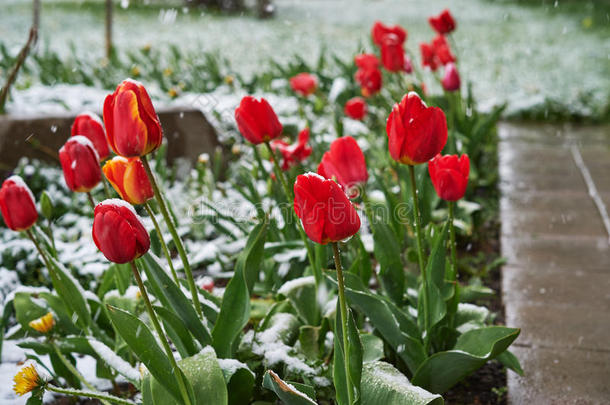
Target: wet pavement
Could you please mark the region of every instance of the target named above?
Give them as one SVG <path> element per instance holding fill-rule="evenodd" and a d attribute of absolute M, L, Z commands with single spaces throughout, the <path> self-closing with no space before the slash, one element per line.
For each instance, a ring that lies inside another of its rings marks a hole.
<path fill-rule="evenodd" d="M 610 126 L 585 127 L 506 124 L 500 125 L 499 163 L 501 192 L 502 253 L 508 261 L 503 270 L 503 290 L 507 325 L 522 328 L 522 332 L 512 349 L 521 362 L 525 374 L 522 378 L 511 371 L 508 376 L 509 404 L 610 404 L 610 221 L 607 214 L 610 209 Z"/>

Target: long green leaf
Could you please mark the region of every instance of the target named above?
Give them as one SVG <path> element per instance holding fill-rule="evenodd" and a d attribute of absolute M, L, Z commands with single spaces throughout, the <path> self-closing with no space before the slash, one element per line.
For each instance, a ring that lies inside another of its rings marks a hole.
<path fill-rule="evenodd" d="M 273 391 L 285 405 L 314 405 L 318 404 L 314 400 L 304 393 L 302 392 L 292 385 L 282 380 L 276 373 L 269 369 L 265 374 L 263 380 L 263 387 Z"/>
<path fill-rule="evenodd" d="M 496 326 L 482 328 L 469 331 L 459 337 L 453 350 L 437 353 L 429 357 L 419 368 L 413 377 L 412 382 L 434 393 L 443 393 L 449 389 L 458 382 L 482 366 L 489 360 L 496 357 L 507 349 L 520 333 L 519 329 Z"/>
<path fill-rule="evenodd" d="M 344 347 L 339 304 L 337 302 L 337 312 L 335 328 L 333 371 L 334 382 L 336 393 L 336 398 L 338 405 L 352 405 L 359 404 L 360 398 L 361 373 L 363 360 L 363 347 L 360 338 L 359 332 L 354 321 L 351 310 L 348 309 L 347 333 L 348 337 L 347 347 Z M 344 352 L 349 359 L 349 383 L 346 374 L 345 361 Z M 349 403 L 348 391 L 352 392 L 353 402 Z"/>
<path fill-rule="evenodd" d="M 54 288 L 62 299 L 67 307 L 77 315 L 75 323 L 81 328 L 86 329 L 91 325 L 91 313 L 84 297 L 84 292 L 81 286 L 64 266 L 54 258 L 49 256 L 49 260 L 53 269 L 49 269 Z"/>

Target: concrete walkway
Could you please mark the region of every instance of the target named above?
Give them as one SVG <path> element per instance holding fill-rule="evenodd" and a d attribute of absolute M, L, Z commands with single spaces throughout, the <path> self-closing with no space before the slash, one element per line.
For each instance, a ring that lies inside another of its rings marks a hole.
<path fill-rule="evenodd" d="M 509 404 L 610 404 L 610 222 L 607 212 L 610 208 L 610 127 L 575 127 L 502 124 L 500 128 L 499 163 L 501 191 L 502 253 L 508 260 L 503 270 L 503 286 L 507 325 L 522 328 L 522 333 L 512 349 L 520 360 L 525 373 L 524 378 L 508 372 Z"/>

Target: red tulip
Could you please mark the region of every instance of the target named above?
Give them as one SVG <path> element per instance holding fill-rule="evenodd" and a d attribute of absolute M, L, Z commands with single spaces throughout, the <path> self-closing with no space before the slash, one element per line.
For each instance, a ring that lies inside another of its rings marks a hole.
<path fill-rule="evenodd" d="M 294 208 L 297 215 L 301 220 L 304 229 L 309 238 L 316 243 L 324 244 L 343 240 L 357 233 L 360 228 L 360 219 L 354 207 L 340 186 L 334 180 L 328 180 L 317 174 L 311 172 L 298 176 L 294 185 Z"/>
<path fill-rule="evenodd" d="M 90 140 L 83 136 L 77 135 L 70 138 L 59 151 L 59 157 L 63 172 L 66 184 L 72 191 L 79 192 L 88 192 L 96 186 L 101 181 L 102 177 L 101 170 L 99 164 L 99 157 L 95 148 Z"/>
<path fill-rule="evenodd" d="M 315 92 L 317 88 L 318 82 L 316 77 L 308 73 L 300 73 L 290 79 L 290 84 L 293 91 L 306 97 Z"/>
<path fill-rule="evenodd" d="M 259 100 L 251 96 L 242 97 L 239 107 L 235 111 L 235 118 L 240 132 L 246 140 L 254 144 L 258 144 L 269 141 L 281 135 L 283 128 L 274 111 L 267 101 L 263 97 Z"/>
<path fill-rule="evenodd" d="M 131 79 L 127 79 L 120 83 L 113 94 L 107 96 L 104 103 L 103 116 L 106 128 L 108 142 L 113 151 L 119 155 L 126 157 L 143 156 L 159 148 L 162 142 L 162 130 L 160 122 L 147 92 L 142 84 Z"/>
<path fill-rule="evenodd" d="M 448 201 L 456 201 L 464 197 L 468 181 L 470 164 L 468 155 L 464 154 L 459 159 L 457 155 L 448 155 L 442 156 L 439 154 L 427 164 L 431 180 L 437 193 L 441 199 Z"/>
<path fill-rule="evenodd" d="M 365 97 L 369 97 L 377 93 L 381 90 L 382 84 L 382 76 L 381 71 L 377 68 L 372 69 L 360 69 L 356 72 L 355 76 L 355 80 L 360 84 L 361 88 L 362 95 Z"/>
<path fill-rule="evenodd" d="M 328 179 L 332 179 L 338 182 L 346 192 L 350 198 L 355 198 L 358 194 L 358 187 L 365 184 L 368 179 L 368 174 L 364 155 L 354 138 L 348 136 L 338 138 L 331 143 L 330 150 L 324 153 L 322 160 L 318 168 L 318 174 Z"/>
<path fill-rule="evenodd" d="M 8 178 L 4 181 L 0 190 L 0 210 L 5 223 L 11 230 L 20 231 L 28 229 L 37 221 L 38 215 L 33 194 L 21 177 L 15 175 Z"/>
<path fill-rule="evenodd" d="M 401 27 L 397 25 L 391 26 L 387 26 L 380 22 L 376 21 L 372 29 L 372 35 L 373 41 L 376 45 L 380 47 L 383 45 L 383 41 L 384 37 L 388 34 L 392 34 L 396 35 L 401 45 L 404 43 L 407 38 L 407 32 Z"/>
<path fill-rule="evenodd" d="M 441 64 L 445 65 L 452 62 L 456 61 L 455 56 L 451 52 L 450 46 L 446 39 L 443 35 L 438 35 L 432 40 L 432 45 L 435 54 Z"/>
<path fill-rule="evenodd" d="M 428 20 L 433 29 L 442 35 L 447 34 L 455 30 L 456 26 L 456 23 L 454 19 L 449 10 L 445 9 L 437 16 L 430 17 Z"/>
<path fill-rule="evenodd" d="M 359 69 L 363 69 L 367 70 L 372 69 L 378 69 L 379 65 L 379 61 L 375 54 L 358 54 L 354 59 L 356 65 Z"/>
<path fill-rule="evenodd" d="M 367 105 L 364 99 L 360 97 L 354 97 L 347 101 L 344 107 L 344 113 L 349 117 L 355 120 L 362 120 L 367 112 Z"/>
<path fill-rule="evenodd" d="M 455 91 L 459 90 L 460 86 L 460 77 L 456 67 L 454 63 L 450 63 L 445 66 L 445 73 L 443 78 L 441 82 L 443 87 L 447 91 Z"/>
<path fill-rule="evenodd" d="M 271 146 L 274 151 L 279 150 L 283 158 L 281 168 L 285 171 L 296 165 L 311 155 L 313 149 L 307 144 L 310 134 L 309 128 L 305 128 L 299 133 L 297 142 L 291 145 L 281 140 L 275 140 L 271 142 Z"/>
<path fill-rule="evenodd" d="M 425 163 L 441 152 L 447 141 L 447 124 L 444 112 L 439 107 L 427 107 L 416 93 L 410 91 L 399 104 L 395 104 L 389 116 L 386 127 L 389 151 L 392 158 L 404 164 L 413 165 Z"/>
<path fill-rule="evenodd" d="M 408 56 L 405 55 L 404 60 L 404 65 L 403 69 L 407 74 L 411 74 L 413 72 L 413 68 L 411 60 Z"/>
<path fill-rule="evenodd" d="M 109 260 L 115 263 L 127 263 L 141 256 L 147 252 L 150 246 L 150 238 L 140 219 L 131 205 L 123 200 L 115 199 L 107 199 L 97 205 L 94 211 L 94 220 L 92 232 L 93 239 L 97 247 L 104 255 Z"/>
<path fill-rule="evenodd" d="M 405 67 L 405 52 L 401 42 L 399 42 L 399 38 L 393 34 L 386 34 L 382 40 L 381 55 L 382 62 L 385 69 L 391 72 L 396 72 L 403 71 Z"/>
<path fill-rule="evenodd" d="M 208 276 L 205 276 L 201 281 L 201 287 L 202 289 L 211 293 L 213 292 L 215 284 L 214 281 L 214 279 Z"/>
<path fill-rule="evenodd" d="M 429 67 L 431 71 L 436 71 L 438 67 L 438 61 L 433 47 L 429 44 L 425 43 L 421 43 L 420 48 L 422 59 L 422 67 Z"/>
<path fill-rule="evenodd" d="M 71 136 L 80 135 L 84 136 L 92 142 L 98 154 L 101 162 L 109 156 L 110 152 L 106 138 L 106 135 L 102 121 L 99 116 L 91 112 L 87 112 L 77 115 L 71 128 Z"/>
<path fill-rule="evenodd" d="M 127 158 L 117 156 L 107 162 L 103 167 L 103 173 L 122 199 L 134 205 L 142 204 L 155 196 L 149 179 L 142 162 L 139 157 Z"/>

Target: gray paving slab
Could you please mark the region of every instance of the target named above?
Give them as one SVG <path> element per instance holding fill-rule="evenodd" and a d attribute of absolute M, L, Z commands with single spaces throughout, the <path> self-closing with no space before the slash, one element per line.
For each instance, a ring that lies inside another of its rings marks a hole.
<path fill-rule="evenodd" d="M 590 127 L 502 124 L 500 128 L 499 163 L 501 197 L 500 206 L 502 225 L 501 238 L 502 254 L 508 260 L 503 270 L 503 293 L 507 325 L 523 328 L 513 350 L 522 363 L 525 373 L 524 377 L 508 372 L 509 404 L 610 404 L 610 228 L 606 222 L 610 195 L 610 127 Z"/>

